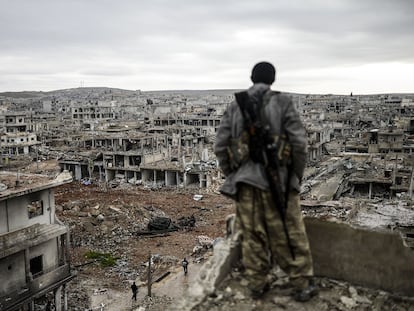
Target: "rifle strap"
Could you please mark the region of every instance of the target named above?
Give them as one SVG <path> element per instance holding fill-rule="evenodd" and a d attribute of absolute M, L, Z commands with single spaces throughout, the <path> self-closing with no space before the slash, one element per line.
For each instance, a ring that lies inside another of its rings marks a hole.
<path fill-rule="evenodd" d="M 235 94 L 236 101 L 241 111 L 243 117 L 245 121 L 245 127 L 249 128 L 258 120 L 264 123 L 261 124 L 267 125 L 268 124 L 264 121 L 268 121 L 264 113 L 264 107 L 270 102 L 270 98 L 274 95 L 280 93 L 275 91 L 267 90 L 263 95 L 263 96 L 257 99 L 253 99 L 248 93 L 247 91 L 240 92 Z"/>

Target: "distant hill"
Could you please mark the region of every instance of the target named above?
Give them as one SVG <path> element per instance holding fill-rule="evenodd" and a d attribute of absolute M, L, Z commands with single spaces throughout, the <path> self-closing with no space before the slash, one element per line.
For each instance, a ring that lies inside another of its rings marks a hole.
<path fill-rule="evenodd" d="M 19 99 L 54 97 L 64 96 L 69 98 L 73 97 L 90 98 L 99 97 L 103 95 L 106 97 L 113 95 L 114 96 L 119 96 L 123 97 L 134 96 L 141 94 L 146 95 L 160 95 L 158 94 L 171 95 L 180 94 L 189 96 L 218 95 L 231 95 L 240 90 L 232 89 L 223 89 L 201 90 L 156 90 L 150 91 L 130 90 L 106 87 L 80 87 L 76 88 L 64 89 L 45 92 L 41 91 L 1 92 L 0 97 Z M 398 96 L 412 96 L 414 93 L 389 93 L 385 94 L 354 94 L 354 96 L 381 96 L 385 95 Z M 287 94 L 294 95 L 308 95 L 317 96 L 321 95 L 328 96 L 335 96 L 335 94 L 306 94 L 287 92 Z M 347 95 L 338 95 L 342 97 Z"/>
<path fill-rule="evenodd" d="M 108 94 L 128 96 L 129 95 L 133 95 L 140 91 L 125 90 L 121 89 L 105 87 L 82 87 L 74 88 L 57 90 L 45 92 L 41 91 L 33 91 L 11 92 L 4 92 L 0 93 L 0 97 L 14 98 L 17 99 L 38 98 L 43 97 L 74 96 L 87 97 L 91 95 L 95 95 Z"/>
<path fill-rule="evenodd" d="M 218 95 L 223 95 L 232 94 L 238 90 L 223 89 L 219 90 L 164 90 L 150 91 L 130 90 L 105 87 L 80 87 L 78 88 L 74 88 L 57 90 L 45 92 L 39 91 L 6 92 L 0 93 L 0 97 L 4 97 L 18 99 L 49 97 L 58 97 L 62 96 L 67 97 L 75 97 L 88 98 L 99 97 L 103 95 L 123 96 L 127 97 L 141 94 L 152 95 L 163 94 L 167 95 L 184 94 L 188 96 L 213 94 Z"/>
<path fill-rule="evenodd" d="M 58 90 L 48 92 L 47 95 L 51 96 L 58 95 L 72 95 L 76 94 L 81 96 L 91 94 L 104 94 L 125 95 L 132 95 L 138 93 L 136 92 L 140 93 L 140 90 L 128 90 L 115 88 L 103 87 L 80 87 L 78 88 L 74 88 Z"/>
<path fill-rule="evenodd" d="M 45 96 L 46 93 L 45 92 L 27 91 L 23 91 L 21 92 L 4 92 L 0 93 L 0 97 L 17 98 L 34 98 L 41 97 Z"/>

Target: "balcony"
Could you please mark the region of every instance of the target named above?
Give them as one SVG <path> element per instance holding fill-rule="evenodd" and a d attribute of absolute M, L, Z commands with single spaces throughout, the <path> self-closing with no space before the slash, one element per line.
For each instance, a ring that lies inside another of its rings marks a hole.
<path fill-rule="evenodd" d="M 67 233 L 67 227 L 57 224 L 34 224 L 34 225 L 15 231 L 0 235 L 0 258 L 6 257 L 23 250 L 39 244 L 62 235 Z"/>
<path fill-rule="evenodd" d="M 15 310 L 19 307 L 27 303 L 35 296 L 42 295 L 66 283 L 75 277 L 72 273 L 71 275 L 69 263 L 52 269 L 49 269 L 47 273 L 44 273 L 33 280 L 29 282 L 23 287 L 21 289 L 12 291 L 5 296 L 0 297 L 0 310 L 5 311 L 11 310 Z"/>

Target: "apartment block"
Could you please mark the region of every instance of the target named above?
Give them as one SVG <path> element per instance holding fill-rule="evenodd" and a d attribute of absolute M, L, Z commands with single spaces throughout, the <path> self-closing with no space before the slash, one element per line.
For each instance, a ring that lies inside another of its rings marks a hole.
<path fill-rule="evenodd" d="M 28 113 L 24 112 L 13 112 L 5 111 L 0 118 L 0 147 L 2 154 L 11 155 L 26 155 L 30 153 L 35 145 L 41 144 L 37 140 L 37 135 L 32 131 L 30 117 Z"/>

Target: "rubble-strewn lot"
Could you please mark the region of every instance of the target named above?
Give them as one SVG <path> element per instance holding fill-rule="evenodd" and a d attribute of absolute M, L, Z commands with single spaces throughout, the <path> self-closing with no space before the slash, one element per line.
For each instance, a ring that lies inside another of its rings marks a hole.
<path fill-rule="evenodd" d="M 129 281 L 137 279 L 145 282 L 149 252 L 153 255 L 154 279 L 160 277 L 172 266 L 176 266 L 183 257 L 192 255 L 192 260 L 203 261 L 203 247 L 198 242 L 225 236 L 225 217 L 235 211 L 231 201 L 216 193 L 201 193 L 197 190 L 152 190 L 136 187 L 121 187 L 106 190 L 93 184 L 86 186 L 78 182 L 74 182 L 55 189 L 56 205 L 58 218 L 70 227 L 71 237 L 71 245 L 70 249 L 72 265 L 78 273 L 78 277 L 69 285 L 71 310 L 82 310 L 90 304 L 86 291 L 81 288 L 87 284 L 91 289 L 112 288 L 129 291 Z M 148 234 L 149 221 L 159 216 L 170 218 L 175 231 L 164 230 L 157 234 Z M 84 258 L 89 251 L 109 255 L 107 256 L 116 259 L 116 264 L 111 267 L 104 267 L 93 259 Z M 194 194 L 202 194 L 202 199 L 195 200 Z"/>
<path fill-rule="evenodd" d="M 173 309 L 177 298 L 154 294 L 151 298 L 146 296 L 146 283 L 148 256 L 152 254 L 152 264 L 153 280 L 162 279 L 167 273 L 179 271 L 179 264 L 183 257 L 189 257 L 192 264 L 208 259 L 211 239 L 225 236 L 225 219 L 228 214 L 234 213 L 234 206 L 231 201 L 216 193 L 179 189 L 154 190 L 128 186 L 105 190 L 93 184 L 86 186 L 78 182 L 73 183 L 56 188 L 56 202 L 58 218 L 71 227 L 71 253 L 72 265 L 78 275 L 68 286 L 70 310 L 84 310 L 98 305 L 99 299 L 113 300 L 117 305 L 113 306 L 107 305 L 108 310 L 166 310 Z M 272 275 L 272 289 L 261 301 L 253 301 L 246 290 L 240 272 L 234 271 L 212 296 L 206 299 L 196 310 L 370 310 L 407 310 L 414 311 L 414 298 L 402 297 L 381 291 L 360 287 L 344 282 L 317 277 L 316 281 L 320 288 L 320 295 L 307 304 L 297 303 L 289 296 L 290 290 L 286 276 L 279 270 Z M 167 229 L 157 233 L 147 231 L 149 223 L 158 217 L 172 220 Z M 132 280 L 136 280 L 140 286 L 140 291 L 137 304 L 131 304 L 129 287 Z M 92 252 L 106 255 L 108 260 L 115 259 L 115 265 L 105 267 L 105 261 L 84 257 Z M 176 294 L 181 285 L 176 278 L 161 280 L 163 288 L 170 286 Z M 202 194 L 201 199 L 194 194 Z"/>

